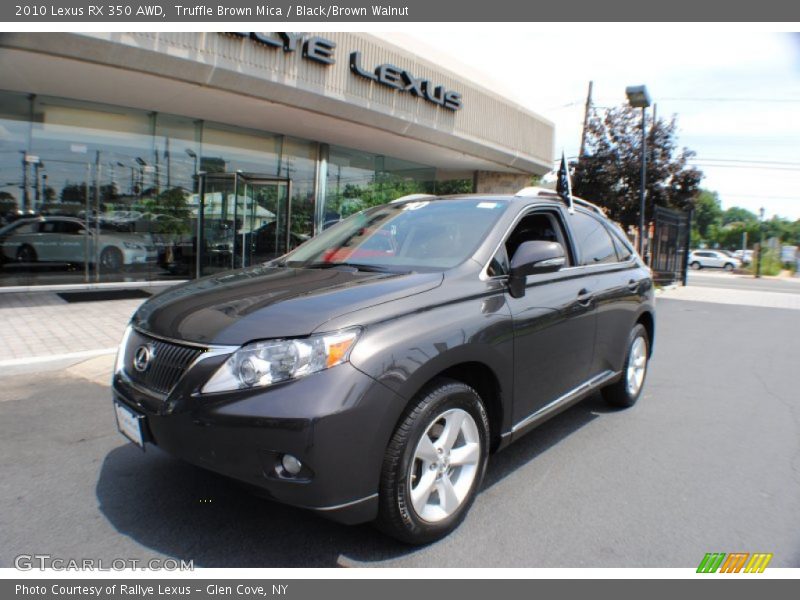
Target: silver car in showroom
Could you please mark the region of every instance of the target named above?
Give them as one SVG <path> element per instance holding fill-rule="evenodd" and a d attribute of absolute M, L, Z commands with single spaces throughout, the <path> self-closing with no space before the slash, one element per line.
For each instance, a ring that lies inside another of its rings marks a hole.
<path fill-rule="evenodd" d="M 113 231 L 101 223 L 99 228 L 88 227 L 84 220 L 72 217 L 47 216 L 22 219 L 7 227 L 1 241 L 4 260 L 20 263 L 64 263 L 71 264 L 98 263 L 103 270 L 114 272 L 130 266 L 155 263 L 158 257 L 156 248 L 148 234 L 138 234 Z"/>

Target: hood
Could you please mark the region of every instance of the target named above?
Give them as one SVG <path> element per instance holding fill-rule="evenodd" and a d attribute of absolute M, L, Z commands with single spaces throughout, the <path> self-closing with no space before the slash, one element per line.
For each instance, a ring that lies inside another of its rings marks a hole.
<path fill-rule="evenodd" d="M 308 335 L 331 319 L 340 315 L 424 292 L 440 285 L 444 276 L 440 273 L 419 273 L 401 274 L 358 272 L 340 269 L 299 269 L 259 266 L 199 279 L 170 289 L 145 302 L 133 317 L 133 324 L 145 331 L 173 339 L 208 344 L 239 345 L 253 340 Z"/>

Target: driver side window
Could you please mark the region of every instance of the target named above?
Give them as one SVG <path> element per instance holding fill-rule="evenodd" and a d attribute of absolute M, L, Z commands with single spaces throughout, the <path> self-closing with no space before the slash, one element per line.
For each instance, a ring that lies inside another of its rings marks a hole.
<path fill-rule="evenodd" d="M 491 277 L 504 275 L 508 274 L 509 264 L 515 253 L 521 244 L 528 241 L 546 241 L 557 242 L 561 244 L 567 257 L 567 267 L 572 265 L 569 248 L 560 218 L 555 212 L 539 210 L 524 216 L 515 227 L 491 261 L 486 273 Z"/>

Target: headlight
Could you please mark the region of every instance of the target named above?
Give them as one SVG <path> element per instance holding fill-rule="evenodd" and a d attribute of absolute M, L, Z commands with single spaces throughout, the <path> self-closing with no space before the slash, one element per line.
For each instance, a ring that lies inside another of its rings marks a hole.
<path fill-rule="evenodd" d="M 123 244 L 125 248 L 132 249 L 142 250 L 145 249 L 144 246 L 138 243 L 125 241 Z"/>
<path fill-rule="evenodd" d="M 231 355 L 204 386 L 201 392 L 208 393 L 262 387 L 283 381 L 299 378 L 346 362 L 360 332 L 360 329 L 348 329 L 336 333 L 316 335 L 301 339 L 273 340 L 258 342 L 244 346 Z"/>
<path fill-rule="evenodd" d="M 132 331 L 132 327 L 129 323 L 124 333 L 120 344 L 118 348 L 115 363 L 114 373 L 116 374 L 122 370 L 124 366 L 125 356 L 128 340 Z"/>

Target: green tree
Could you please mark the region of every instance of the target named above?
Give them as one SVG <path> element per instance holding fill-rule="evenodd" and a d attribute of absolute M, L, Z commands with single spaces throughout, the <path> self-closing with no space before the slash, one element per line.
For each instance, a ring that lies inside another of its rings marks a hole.
<path fill-rule="evenodd" d="M 81 203 L 86 202 L 86 183 L 81 183 L 79 184 L 68 184 L 63 187 L 61 191 L 61 201 L 65 203 Z"/>
<path fill-rule="evenodd" d="M 760 235 L 759 224 L 756 220 L 755 222 L 736 222 L 727 224 L 717 223 L 710 226 L 706 240 L 710 246 L 730 250 L 740 249 L 742 247 L 743 233 L 747 233 L 747 245 L 750 247 L 759 240 Z"/>
<path fill-rule="evenodd" d="M 574 162 L 573 187 L 574 193 L 605 207 L 612 218 L 627 226 L 638 224 L 641 172 L 641 114 L 639 110 L 625 106 L 594 114 L 590 119 L 586 130 L 587 154 Z M 687 164 L 694 153 L 686 148 L 679 149 L 677 145 L 677 123 L 674 116 L 670 121 L 660 119 L 648 122 L 647 214 L 651 216 L 655 205 L 684 210 L 690 207 L 698 194 L 702 173 Z"/>
<path fill-rule="evenodd" d="M 724 211 L 721 218 L 721 224 L 725 225 L 738 222 L 743 223 L 747 223 L 758 222 L 758 216 L 754 213 L 746 209 L 739 207 L 732 207 Z"/>
<path fill-rule="evenodd" d="M 707 239 L 710 225 L 720 224 L 723 212 L 717 192 L 702 189 L 695 200 L 693 225 L 697 232 L 700 239 Z"/>

